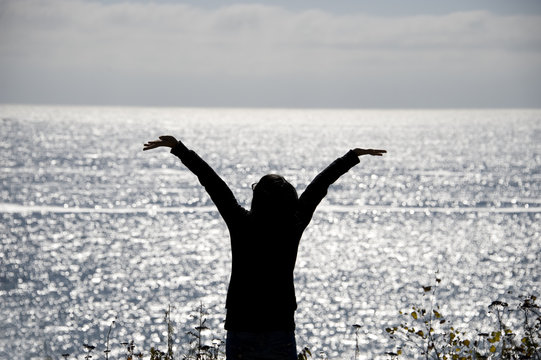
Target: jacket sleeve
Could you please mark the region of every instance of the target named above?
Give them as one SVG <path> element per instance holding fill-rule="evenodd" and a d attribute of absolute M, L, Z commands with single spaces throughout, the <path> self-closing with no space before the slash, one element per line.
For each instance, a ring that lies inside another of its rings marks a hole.
<path fill-rule="evenodd" d="M 306 227 L 310 221 L 315 210 L 321 201 L 326 196 L 329 186 L 350 169 L 360 162 L 358 157 L 351 149 L 348 153 L 332 162 L 329 166 L 316 176 L 299 198 L 299 206 L 298 217 L 302 228 Z"/>
<path fill-rule="evenodd" d="M 243 207 L 239 205 L 231 190 L 213 169 L 198 155 L 193 151 L 188 149 L 180 140 L 177 145 L 171 149 L 171 153 L 177 156 L 188 169 L 197 176 L 199 181 L 207 192 L 228 226 L 241 214 L 246 211 Z"/>

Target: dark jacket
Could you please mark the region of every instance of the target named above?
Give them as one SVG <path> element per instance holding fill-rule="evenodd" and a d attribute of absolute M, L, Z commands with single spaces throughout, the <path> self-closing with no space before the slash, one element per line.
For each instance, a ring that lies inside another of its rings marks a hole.
<path fill-rule="evenodd" d="M 226 303 L 227 313 L 225 326 L 226 330 L 250 331 L 295 330 L 294 312 L 297 307 L 296 303 L 293 274 L 299 242 L 303 232 L 309 223 L 316 208 L 327 193 L 327 188 L 352 167 L 360 162 L 358 157 L 351 151 L 336 160 L 318 175 L 308 186 L 299 198 L 298 209 L 294 217 L 289 220 L 279 222 L 258 218 L 249 211 L 240 206 L 229 188 L 210 166 L 193 151 L 189 150 L 180 142 L 170 151 L 180 158 L 184 165 L 197 176 L 200 182 L 205 188 L 226 223 L 230 233 L 232 253 L 232 269 Z"/>

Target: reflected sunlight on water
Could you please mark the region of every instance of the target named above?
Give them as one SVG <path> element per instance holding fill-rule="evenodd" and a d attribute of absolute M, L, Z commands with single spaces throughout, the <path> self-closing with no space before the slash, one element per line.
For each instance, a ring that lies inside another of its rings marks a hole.
<path fill-rule="evenodd" d="M 176 134 L 205 158 L 229 184 L 240 201 L 248 207 L 251 195 L 250 184 L 269 171 L 283 174 L 301 191 L 319 170 L 353 146 L 387 148 L 385 158 L 362 158 L 360 163 L 333 186 L 304 235 L 296 267 L 298 346 L 309 346 L 316 355 L 322 350 L 330 359 L 350 358 L 354 350 L 353 324 L 361 324 L 361 353 L 368 359 L 381 357 L 392 346 L 383 329 L 398 321 L 398 310 L 422 302 L 422 286 L 433 283 L 436 275 L 442 279 L 438 292 L 443 311 L 467 328 L 485 322 L 486 306 L 507 292 L 539 294 L 540 218 L 541 111 L 422 111 L 270 110 L 20 107 L 1 106 L 0 111 L 1 144 L 0 233 L 0 314 L 1 318 L 0 359 L 15 353 L 26 359 L 64 353 L 82 354 L 82 343 L 96 344 L 102 352 L 111 320 L 118 319 L 111 336 L 114 357 L 121 352 L 120 342 L 133 340 L 141 351 L 166 340 L 163 312 L 171 304 L 180 342 L 193 324 L 190 316 L 201 301 L 208 307 L 212 337 L 223 337 L 224 304 L 230 267 L 227 229 L 194 177 L 168 151 L 142 152 L 142 143 L 164 133 Z"/>

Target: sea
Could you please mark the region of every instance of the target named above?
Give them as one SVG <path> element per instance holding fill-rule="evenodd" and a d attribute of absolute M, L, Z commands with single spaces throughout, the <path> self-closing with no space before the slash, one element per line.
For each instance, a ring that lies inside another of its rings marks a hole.
<path fill-rule="evenodd" d="M 130 344 L 148 360 L 151 346 L 166 352 L 169 322 L 172 330 L 175 359 L 188 354 L 195 335 L 201 335 L 201 342 L 223 350 L 225 303 L 231 260 L 228 231 L 208 195 L 182 163 L 165 148 L 142 152 L 144 142 L 173 134 L 207 161 L 231 188 L 241 205 L 250 208 L 251 184 L 267 173 L 281 173 L 301 193 L 312 179 L 331 162 L 354 147 L 387 149 L 384 157 L 362 156 L 359 164 L 333 184 L 302 237 L 295 271 L 297 346 L 310 348 L 313 359 L 385 359 L 400 346 L 385 329 L 411 320 L 412 306 L 437 309 L 454 327 L 474 334 L 495 324 L 489 306 L 495 300 L 516 304 L 523 295 L 541 295 L 541 109 L 455 110 L 254 109 L 32 106 L 0 105 L 0 359 L 81 359 L 90 354 L 93 359 L 125 359 Z M 206 318 L 204 329 L 198 322 Z"/>

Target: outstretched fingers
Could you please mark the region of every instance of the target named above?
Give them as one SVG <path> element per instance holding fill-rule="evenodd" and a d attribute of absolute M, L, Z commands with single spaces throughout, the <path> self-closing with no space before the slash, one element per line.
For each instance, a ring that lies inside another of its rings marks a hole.
<path fill-rule="evenodd" d="M 383 154 L 387 152 L 386 150 L 374 149 L 367 149 L 367 153 L 373 156 L 383 156 Z"/>
<path fill-rule="evenodd" d="M 357 148 L 353 150 L 357 156 L 367 155 L 378 156 L 382 156 L 385 152 L 386 154 L 386 150 L 380 149 L 365 149 Z"/>
<path fill-rule="evenodd" d="M 146 143 L 144 145 L 143 151 L 150 150 L 158 147 L 163 146 L 163 141 L 161 140 L 155 140 L 153 141 L 149 141 Z"/>
<path fill-rule="evenodd" d="M 168 135 L 162 135 L 164 136 L 159 136 L 159 140 L 148 141 L 148 142 L 144 144 L 144 146 L 143 151 L 153 149 L 159 147 L 168 147 L 173 148 L 178 142 L 175 138 L 175 137 Z"/>

